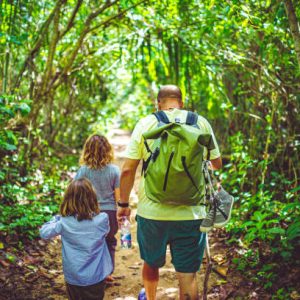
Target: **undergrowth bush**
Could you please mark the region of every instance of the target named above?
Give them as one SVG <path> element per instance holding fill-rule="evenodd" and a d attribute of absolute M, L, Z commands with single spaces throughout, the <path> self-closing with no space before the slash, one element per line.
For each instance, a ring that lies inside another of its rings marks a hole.
<path fill-rule="evenodd" d="M 38 227 L 50 218 L 57 211 L 62 198 L 64 189 L 69 179 L 68 171 L 71 165 L 75 165 L 74 156 L 67 156 L 65 160 L 50 155 L 54 151 L 49 151 L 40 160 L 34 160 L 31 164 L 27 164 L 25 175 L 23 168 L 26 155 L 23 145 L 30 143 L 30 139 L 17 130 L 19 120 L 30 112 L 30 100 L 19 100 L 13 96 L 0 96 L 0 160 L 1 164 L 0 175 L 0 183 L 1 187 L 0 192 L 0 237 L 13 236 L 33 238 L 37 236 L 38 232 Z"/>
<path fill-rule="evenodd" d="M 55 175 L 42 172 L 38 169 L 33 168 L 30 170 L 30 174 L 24 181 L 24 178 L 16 176 L 14 178 L 14 183 L 4 183 L 1 188 L 1 193 L 0 208 L 1 212 L 0 219 L 0 230 L 7 235 L 18 235 L 19 238 L 26 237 L 33 238 L 37 236 L 39 226 L 49 219 L 52 215 L 58 211 L 58 208 L 61 201 L 66 182 L 61 180 L 61 175 L 59 172 Z"/>
<path fill-rule="evenodd" d="M 250 156 L 245 137 L 240 133 L 231 137 L 230 143 L 232 151 L 230 163 L 224 167 L 221 177 L 225 188 L 232 193 L 235 198 L 235 203 L 231 221 L 228 225 L 227 229 L 231 236 L 229 242 L 238 244 L 242 249 L 240 255 L 234 259 L 237 269 L 243 271 L 248 270 L 247 275 L 255 281 L 260 282 L 267 289 L 280 289 L 280 286 L 275 287 L 273 283 L 278 282 L 282 269 L 287 268 L 289 264 L 300 265 L 300 261 L 297 254 L 300 248 L 300 208 L 299 193 L 300 187 L 295 185 L 296 177 L 294 180 L 286 178 L 285 175 L 277 172 L 270 163 L 267 163 L 267 168 L 266 177 L 262 181 L 262 172 L 266 162 Z M 281 289 L 280 293 L 285 294 Z"/>

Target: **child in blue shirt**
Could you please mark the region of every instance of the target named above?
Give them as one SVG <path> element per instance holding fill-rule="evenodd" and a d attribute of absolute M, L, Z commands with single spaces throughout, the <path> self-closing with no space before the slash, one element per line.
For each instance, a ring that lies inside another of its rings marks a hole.
<path fill-rule="evenodd" d="M 66 284 L 68 298 L 72 300 L 97 300 L 102 300 L 104 297 L 105 279 L 112 271 L 112 263 L 105 239 L 110 229 L 108 215 L 99 211 L 96 194 L 91 184 L 88 180 L 83 178 L 70 183 L 65 193 L 63 201 L 60 207 L 60 212 L 61 216 L 54 217 L 51 221 L 44 224 L 40 230 L 40 237 L 47 239 L 60 235 L 62 240 L 62 256 L 63 268 Z"/>
<path fill-rule="evenodd" d="M 118 230 L 118 225 L 116 213 L 117 209 L 116 203 L 120 198 L 120 172 L 118 167 L 111 163 L 113 159 L 113 148 L 105 136 L 97 134 L 93 134 L 85 142 L 80 160 L 81 166 L 74 179 L 87 178 L 91 182 L 96 191 L 98 202 L 102 212 L 107 213 L 109 217 L 110 231 L 107 236 L 106 240 L 111 257 L 114 270 L 115 255 L 115 251 L 117 243 L 117 240 L 115 236 Z M 106 280 L 109 281 L 113 281 L 113 277 L 109 275 Z"/>

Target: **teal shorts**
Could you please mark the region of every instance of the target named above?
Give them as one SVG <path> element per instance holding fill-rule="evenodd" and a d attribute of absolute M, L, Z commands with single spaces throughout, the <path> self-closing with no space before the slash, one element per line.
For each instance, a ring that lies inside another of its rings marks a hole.
<path fill-rule="evenodd" d="M 169 244 L 172 258 L 172 262 L 177 272 L 186 273 L 194 273 L 199 270 L 202 260 L 206 243 L 206 234 L 199 231 L 200 225 L 202 220 L 174 221 L 161 221 L 146 219 L 137 215 L 137 238 L 140 250 L 141 257 L 150 267 L 161 268 L 165 263 L 167 245 Z"/>

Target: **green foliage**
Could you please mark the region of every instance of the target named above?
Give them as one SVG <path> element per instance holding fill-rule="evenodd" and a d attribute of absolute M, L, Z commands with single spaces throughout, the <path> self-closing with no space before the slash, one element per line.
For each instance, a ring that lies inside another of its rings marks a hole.
<path fill-rule="evenodd" d="M 42 207 L 44 206 L 36 203 L 30 204 L 18 204 L 15 206 L 4 206 L 0 205 L 2 211 L 2 215 L 0 219 L 0 229 L 4 231 L 8 234 L 16 234 L 20 237 L 24 237 L 28 236 L 30 238 L 36 237 L 38 234 L 38 230 L 39 226 L 49 219 L 53 212 L 57 211 L 57 205 L 50 206 L 51 210 L 49 212 L 49 206 Z"/>
<path fill-rule="evenodd" d="M 58 207 L 61 202 L 66 183 L 66 181 L 60 181 L 64 171 L 59 168 L 60 166 L 56 164 L 56 167 L 46 168 L 41 172 L 36 166 L 32 166 L 26 177 L 20 176 L 17 172 L 13 173 L 10 173 L 10 181 L 6 182 L 1 185 L 1 191 L 0 208 L 1 212 L 0 221 L 0 229 L 7 234 L 16 234 L 20 237 L 25 237 L 27 236 L 31 238 L 36 237 L 38 233 L 38 227 L 50 218 L 53 214 L 58 212 Z M 8 167 L 8 171 L 13 169 Z M 11 180 L 14 184 L 10 183 Z"/>
<path fill-rule="evenodd" d="M 237 265 L 237 269 L 243 271 L 253 280 L 258 282 L 263 285 L 265 289 L 275 291 L 277 287 L 281 265 L 288 264 L 293 260 L 293 265 L 298 265 L 300 261 L 296 259 L 298 250 L 300 246 L 299 240 L 300 234 L 299 228 L 300 222 L 300 210 L 299 187 L 294 185 L 297 183 L 297 178 L 290 180 L 286 176 L 275 171 L 273 166 L 268 163 L 268 156 L 264 159 L 254 158 L 250 155 L 249 146 L 250 141 L 240 132 L 230 138 L 231 156 L 230 164 L 226 165 L 222 174 L 223 185 L 234 194 L 236 201 L 233 216 L 231 221 L 226 228 L 231 234 L 230 242 L 238 244 L 242 244 L 243 249 L 249 249 L 242 252 L 241 256 L 237 257 L 232 261 Z M 281 264 L 273 262 L 279 260 Z"/>
<path fill-rule="evenodd" d="M 40 170 L 37 163 L 31 165 L 27 170 L 26 175 L 21 175 L 20 172 L 24 163 L 24 159 L 22 143 L 27 144 L 31 142 L 28 138 L 22 137 L 20 132 L 14 129 L 15 124 L 30 113 L 31 100 L 19 100 L 14 96 L 0 96 L 0 122 L 1 126 L 0 133 L 0 149 L 1 159 L 0 181 L 1 185 L 0 196 L 0 231 L 12 236 L 16 234 L 22 237 L 36 237 L 38 231 L 38 227 L 46 221 L 54 213 L 58 212 L 58 206 L 61 201 L 63 191 L 65 187 L 65 182 L 61 180 L 62 172 L 66 171 L 59 168 L 62 166 L 57 158 L 52 160 L 45 156 L 44 161 L 50 163 L 43 167 L 43 171 Z"/>
<path fill-rule="evenodd" d="M 240 258 L 234 258 L 232 261 L 233 263 L 237 265 L 237 269 L 241 271 L 245 271 L 245 269 L 250 267 L 255 268 L 259 263 L 259 255 L 258 251 L 257 251 L 250 249 L 243 253 L 243 256 Z"/>
<path fill-rule="evenodd" d="M 17 97 L 13 96 L 4 95 L 0 95 L 0 126 L 1 124 L 0 131 L 0 153 L 4 151 L 13 151 L 17 149 L 17 144 L 18 136 L 16 132 L 8 127 L 10 126 L 9 122 L 17 119 L 18 118 L 23 117 L 29 114 L 30 110 L 30 105 L 31 101 L 26 99 L 17 100 Z M 1 179 L 1 172 L 0 174 L 0 181 Z"/>
<path fill-rule="evenodd" d="M 8 182 L 1 185 L 1 195 L 0 208 L 1 212 L 0 221 L 0 229 L 7 234 L 16 234 L 20 237 L 28 237 L 32 238 L 37 236 L 39 226 L 49 219 L 53 214 L 58 213 L 58 207 L 62 200 L 64 190 L 68 181 L 68 176 L 62 168 L 62 164 L 56 164 L 55 168 L 52 161 L 50 166 L 41 171 L 35 166 L 31 168 L 29 173 L 25 178 L 16 173 L 13 176 L 14 185 Z M 60 180 L 64 176 L 66 180 Z"/>
<path fill-rule="evenodd" d="M 95 131 L 111 136 L 111 128 L 121 127 L 132 130 L 138 119 L 154 110 L 159 85 L 173 83 L 182 89 L 185 106 L 206 117 L 212 124 L 226 164 L 221 175 L 223 184 L 234 196 L 236 201 L 232 220 L 227 229 L 230 233 L 232 242 L 240 241 L 250 252 L 238 263 L 239 269 L 266 267 L 261 268 L 259 278 L 269 278 L 262 284 L 268 284 L 278 299 L 283 299 L 291 290 L 273 287 L 276 277 L 272 260 L 286 264 L 292 263 L 299 248 L 300 227 L 299 188 L 300 168 L 299 159 L 300 95 L 299 64 L 295 49 L 296 42 L 286 12 L 285 1 L 205 1 L 169 0 L 140 2 L 133 0 L 100 3 L 96 1 L 5 1 L 0 3 L 0 66 L 2 93 L 0 100 L 0 159 L 1 209 L 6 217 L 1 216 L 2 229 L 7 232 L 34 235 L 34 228 L 56 211 L 66 177 L 63 173 L 75 167 L 78 159 L 74 154 L 78 153 L 87 137 Z M 294 6 L 299 24 L 300 6 Z"/>

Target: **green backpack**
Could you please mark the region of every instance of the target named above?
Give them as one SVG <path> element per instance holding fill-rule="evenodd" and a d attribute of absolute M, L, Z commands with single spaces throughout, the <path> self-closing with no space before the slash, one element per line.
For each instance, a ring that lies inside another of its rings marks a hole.
<path fill-rule="evenodd" d="M 208 160 L 210 150 L 215 148 L 211 134 L 202 134 L 197 124 L 198 117 L 197 113 L 189 112 L 185 123 L 180 123 L 180 119 L 175 119 L 175 122 L 169 122 L 168 118 L 163 111 L 154 113 L 158 121 L 158 127 L 143 134 L 145 146 L 150 155 L 143 165 L 143 170 L 145 181 L 145 192 L 147 197 L 151 200 L 155 202 L 176 205 L 200 205 L 204 203 L 205 193 L 205 184 L 202 165 L 204 147 L 208 148 Z M 153 150 L 152 152 L 146 140 L 154 140 Z"/>

